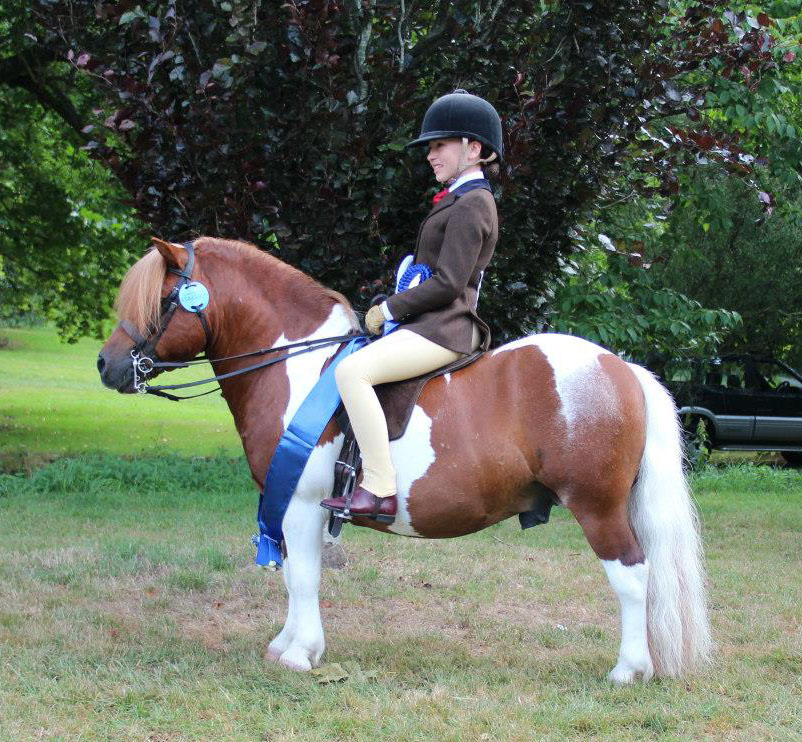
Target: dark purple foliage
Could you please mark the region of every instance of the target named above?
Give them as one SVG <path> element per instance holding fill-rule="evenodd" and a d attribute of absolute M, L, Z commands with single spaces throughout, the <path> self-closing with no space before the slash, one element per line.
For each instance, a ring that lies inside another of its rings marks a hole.
<path fill-rule="evenodd" d="M 401 146 L 415 134 L 425 109 L 435 97 L 462 86 L 493 101 L 503 117 L 508 155 L 499 180 L 501 239 L 482 297 L 482 311 L 495 329 L 497 341 L 531 330 L 540 319 L 548 285 L 580 237 L 573 231 L 594 206 L 629 192 L 673 194 L 678 190 L 677 171 L 689 157 L 714 159 L 736 174 L 750 174 L 752 163 L 732 136 L 699 128 L 699 111 L 706 105 L 703 68 L 750 81 L 773 70 L 769 17 L 759 14 L 756 25 L 714 0 L 696 3 L 678 24 L 667 24 L 664 2 L 564 0 L 541 16 L 539 3 L 524 1 L 437 0 L 402 16 L 400 3 L 381 0 L 200 1 L 188 5 L 164 0 L 82 3 L 36 0 L 35 11 L 44 44 L 95 82 L 97 113 L 86 122 L 87 149 L 116 172 L 143 218 L 161 236 L 179 240 L 201 233 L 251 240 L 364 305 L 387 282 L 399 257 L 413 248 L 417 225 L 436 186 L 420 152 L 406 155 Z"/>

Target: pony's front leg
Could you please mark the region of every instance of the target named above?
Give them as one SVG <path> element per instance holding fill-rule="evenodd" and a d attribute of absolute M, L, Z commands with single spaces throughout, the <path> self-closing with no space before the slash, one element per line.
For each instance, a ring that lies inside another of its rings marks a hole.
<path fill-rule="evenodd" d="M 318 590 L 320 582 L 324 520 L 327 514 L 319 505 L 319 498 L 306 499 L 296 493 L 291 500 L 283 521 L 283 531 L 288 552 L 284 564 L 284 577 L 288 592 L 288 613 L 284 628 L 269 645 L 268 656 L 295 670 L 306 671 L 317 665 L 324 651 L 325 643 L 319 608 Z"/>

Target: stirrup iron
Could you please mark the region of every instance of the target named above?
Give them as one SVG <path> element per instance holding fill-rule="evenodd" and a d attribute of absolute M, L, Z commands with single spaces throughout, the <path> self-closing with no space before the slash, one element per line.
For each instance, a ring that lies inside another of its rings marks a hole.
<path fill-rule="evenodd" d="M 341 511 L 331 511 L 328 524 L 328 533 L 335 538 L 340 534 L 343 524 L 352 520 L 350 512 L 350 505 L 356 485 L 356 478 L 361 461 L 358 448 L 349 424 L 345 433 L 345 439 L 339 460 L 335 463 L 335 484 L 333 490 L 336 496 L 343 496 L 345 500 L 345 509 Z"/>

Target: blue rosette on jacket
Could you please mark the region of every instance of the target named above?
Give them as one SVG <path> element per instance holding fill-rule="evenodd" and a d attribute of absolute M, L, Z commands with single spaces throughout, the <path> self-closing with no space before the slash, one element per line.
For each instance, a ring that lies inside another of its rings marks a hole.
<path fill-rule="evenodd" d="M 426 264 L 422 263 L 413 263 L 414 258 L 413 255 L 407 255 L 400 263 L 397 273 L 396 293 L 402 292 L 419 285 L 430 278 L 433 273 L 432 269 Z M 386 335 L 398 328 L 401 323 L 394 320 L 385 322 L 383 335 Z"/>

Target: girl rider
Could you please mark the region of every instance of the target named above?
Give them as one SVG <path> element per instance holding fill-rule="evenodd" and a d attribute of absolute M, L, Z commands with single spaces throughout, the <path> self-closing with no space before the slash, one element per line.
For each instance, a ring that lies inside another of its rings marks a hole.
<path fill-rule="evenodd" d="M 428 144 L 427 159 L 438 182 L 449 186 L 435 196 L 435 204 L 420 227 L 413 262 L 429 266 L 432 276 L 414 287 L 394 295 L 368 311 L 364 320 L 370 333 L 382 334 L 385 321 L 401 321 L 400 327 L 342 360 L 334 374 L 362 456 L 363 480 L 353 493 L 350 510 L 353 515 L 365 515 L 392 524 L 397 512 L 395 471 L 390 454 L 386 419 L 372 386 L 416 377 L 449 364 L 480 347 L 486 351 L 490 341 L 489 328 L 476 312 L 481 277 L 493 254 L 498 235 L 497 206 L 481 166 L 502 157 L 502 135 L 500 118 L 490 103 L 461 89 L 436 100 L 426 112 L 420 136 L 406 147 Z M 345 510 L 345 497 L 323 500 L 322 506 L 332 511 Z"/>

